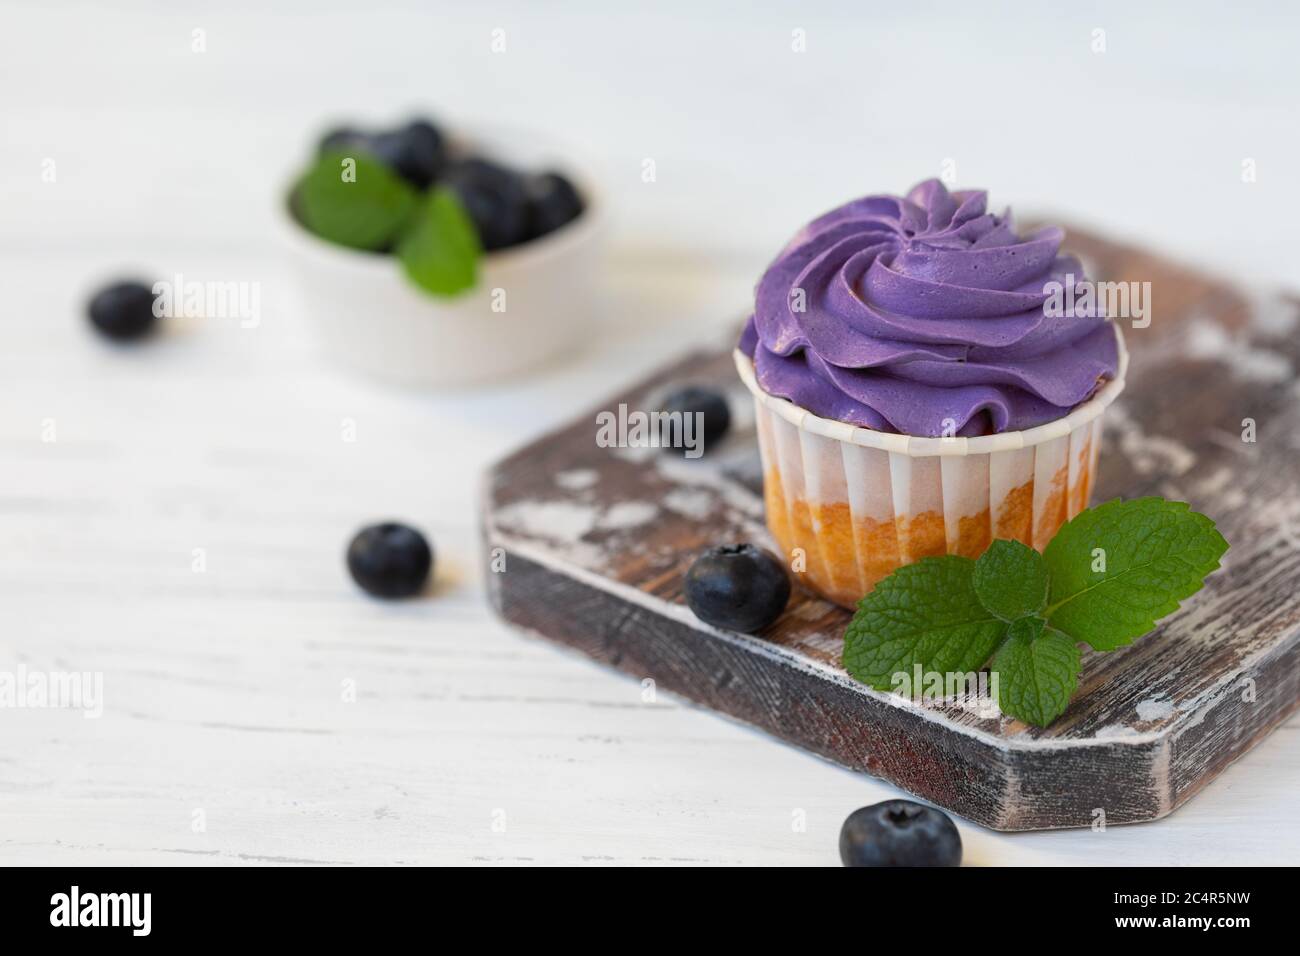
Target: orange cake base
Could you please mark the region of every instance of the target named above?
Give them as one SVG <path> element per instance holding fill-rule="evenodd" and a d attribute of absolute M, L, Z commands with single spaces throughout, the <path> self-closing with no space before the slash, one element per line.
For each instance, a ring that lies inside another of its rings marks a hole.
<path fill-rule="evenodd" d="M 881 520 L 864 517 L 854 518 L 848 502 L 812 502 L 801 496 L 787 498 L 778 470 L 770 469 L 765 476 L 764 491 L 768 527 L 787 558 L 797 583 L 834 603 L 851 608 L 881 580 L 900 567 L 929 556 L 951 553 L 976 559 L 994 538 L 1014 539 L 1031 546 L 1043 547 L 1069 515 L 1085 508 L 1092 482 L 1086 448 L 1071 501 L 1069 497 L 1068 466 L 1062 466 L 1053 476 L 1035 527 L 1033 479 L 1009 490 L 995 508 L 960 517 L 950 535 L 943 513 L 933 510 Z"/>

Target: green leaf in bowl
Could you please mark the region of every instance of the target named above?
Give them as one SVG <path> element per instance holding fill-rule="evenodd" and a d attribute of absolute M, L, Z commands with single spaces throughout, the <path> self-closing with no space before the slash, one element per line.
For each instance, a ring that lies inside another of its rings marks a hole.
<path fill-rule="evenodd" d="M 305 226 L 313 233 L 327 240 L 347 247 L 375 251 L 391 248 L 419 207 L 419 195 L 411 186 L 377 160 L 365 154 L 330 150 L 322 154 L 298 182 L 294 193 L 295 207 Z"/>
<path fill-rule="evenodd" d="M 438 296 L 453 296 L 474 287 L 477 282 L 478 262 L 482 254 L 480 242 L 471 220 L 454 194 L 445 188 L 436 188 L 423 200 L 408 229 L 399 242 L 397 252 L 407 275 L 418 286 Z"/>

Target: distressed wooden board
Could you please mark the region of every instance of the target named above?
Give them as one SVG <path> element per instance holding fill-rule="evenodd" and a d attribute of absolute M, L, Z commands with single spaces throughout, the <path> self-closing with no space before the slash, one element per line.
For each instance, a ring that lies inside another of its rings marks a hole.
<path fill-rule="evenodd" d="M 508 621 L 854 769 L 873 773 L 976 822 L 1004 831 L 1077 826 L 1150 820 L 1170 813 L 1283 720 L 1300 703 L 1300 405 L 1294 370 L 1300 354 L 1295 335 L 1300 302 L 1287 296 L 1253 294 L 1132 248 L 1073 232 L 1071 243 L 1096 277 L 1152 282 L 1152 326 L 1127 332 L 1132 361 L 1127 391 L 1108 415 L 1096 500 L 1154 494 L 1183 499 L 1214 518 L 1232 546 L 1221 570 L 1175 615 L 1134 646 L 1104 655 L 1086 651 L 1079 692 L 1068 711 L 1047 730 L 949 703 L 918 705 L 871 690 L 850 679 L 838 664 L 847 613 L 798 590 L 781 620 L 759 637 L 733 634 L 700 624 L 683 604 L 681 578 L 696 552 L 719 541 L 769 540 L 763 525 L 757 450 L 749 399 L 735 376 L 727 344 L 688 356 L 501 462 L 488 477 L 483 525 L 488 546 L 505 550 L 506 572 L 489 575 L 494 604 Z M 699 462 L 683 461 L 650 449 L 603 449 L 595 444 L 595 411 L 656 408 L 663 391 L 690 381 L 728 389 L 737 415 L 730 438 Z M 1243 419 L 1254 420 L 1257 442 L 1242 441 Z"/>

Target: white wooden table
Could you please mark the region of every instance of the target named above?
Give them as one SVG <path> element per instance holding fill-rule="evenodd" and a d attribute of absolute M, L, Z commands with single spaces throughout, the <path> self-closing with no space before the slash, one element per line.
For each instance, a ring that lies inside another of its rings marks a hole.
<path fill-rule="evenodd" d="M 832 16 L 809 22 L 806 60 L 788 60 L 792 23 L 782 16 L 659 15 L 638 24 L 592 23 L 595 8 L 539 14 L 512 5 L 477 13 L 353 15 L 338 10 L 303 21 L 248 12 L 77 13 L 3 6 L 0 54 L 13 81 L 0 86 L 4 121 L 0 179 L 0 670 L 102 672 L 103 717 L 62 709 L 0 709 L 0 863 L 544 862 L 835 863 L 838 826 L 853 808 L 900 794 L 663 695 L 647 704 L 639 684 L 505 629 L 484 604 L 476 519 L 477 478 L 488 462 L 740 316 L 756 273 L 793 224 L 857 188 L 900 188 L 961 148 L 962 179 L 992 184 L 995 199 L 1049 199 L 1062 183 L 1081 182 L 1078 213 L 1226 268 L 1282 278 L 1295 259 L 1275 210 L 1300 206 L 1282 160 L 1297 134 L 1275 120 L 1296 98 L 1270 24 L 1162 23 L 1161 55 L 1186 76 L 1178 90 L 1158 85 L 1154 18 L 1116 8 L 1093 22 L 1024 19 L 1012 28 L 1030 68 L 1054 42 L 1071 51 L 1094 26 L 1109 26 L 1112 61 L 1078 60 L 1053 91 L 1029 90 L 1030 108 L 1063 94 L 1101 111 L 1123 100 L 1157 103 L 1163 111 L 1114 119 L 1145 131 L 1147 152 L 1123 169 L 1068 153 L 1047 170 L 989 137 L 1002 116 L 956 117 L 941 135 L 881 91 L 849 109 L 820 93 L 829 78 L 860 67 L 878 85 L 920 57 L 938 63 L 921 83 L 940 83 L 980 62 L 996 81 L 1010 68 L 969 52 L 1003 41 L 987 23 L 954 24 L 922 43 L 924 23 L 899 13 L 837 31 Z M 583 355 L 529 380 L 456 396 L 414 395 L 357 382 L 323 364 L 267 234 L 276 183 L 324 114 L 385 113 L 418 102 L 455 104 L 446 113 L 558 126 L 607 169 L 619 216 L 604 332 Z M 1005 835 L 961 824 L 969 864 L 1294 862 L 1299 855 L 1300 721 L 1291 720 L 1170 819 L 1133 828 Z M 221 321 L 190 322 L 139 348 L 115 349 L 89 334 L 81 302 L 96 281 L 134 267 L 145 274 L 260 281 L 264 315 L 256 330 Z M 389 605 L 364 598 L 346 577 L 342 549 L 358 525 L 388 516 L 422 525 L 439 550 L 435 593 L 419 601 Z M 1210 36 L 1244 74 L 1207 79 L 1173 53 Z M 805 122 L 794 142 L 756 121 L 769 113 Z M 1236 180 L 1241 156 L 1261 156 L 1255 192 Z M 485 45 L 502 25 L 515 52 L 494 59 Z M 1209 208 L 1195 218 L 1185 210 L 1189 179 Z M 641 158 L 658 157 L 659 182 L 640 183 Z M 194 27 L 207 29 L 207 53 L 189 52 Z M 41 182 L 43 159 L 56 160 L 57 182 Z M 1216 122 L 1220 149 L 1197 151 Z M 827 156 L 811 171 L 808 148 Z"/>

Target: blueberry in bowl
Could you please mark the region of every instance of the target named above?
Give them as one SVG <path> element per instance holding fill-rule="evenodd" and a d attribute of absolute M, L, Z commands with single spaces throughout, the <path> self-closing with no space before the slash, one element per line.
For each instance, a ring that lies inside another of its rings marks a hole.
<path fill-rule="evenodd" d="M 486 159 L 475 157 L 452 164 L 448 169 L 444 181 L 447 187 L 458 199 L 473 223 L 484 250 L 490 252 L 518 245 L 528 239 L 529 210 L 524 178 L 518 172 Z"/>
<path fill-rule="evenodd" d="M 547 171 L 528 178 L 525 184 L 528 207 L 528 238 L 535 238 L 546 235 L 577 219 L 583 213 L 584 203 L 577 189 L 569 179 L 558 171 Z"/>
<path fill-rule="evenodd" d="M 532 132 L 456 132 L 426 119 L 410 118 L 389 128 L 357 123 L 337 126 L 314 143 L 310 162 L 286 189 L 280 232 L 298 277 L 297 292 L 328 356 L 350 369 L 390 383 L 438 389 L 498 381 L 574 352 L 594 318 L 604 239 L 602 208 L 594 187 L 569 152 Z"/>
<path fill-rule="evenodd" d="M 355 127 L 349 126 L 344 126 L 331 129 L 321 137 L 318 147 L 318 152 L 322 153 L 335 150 L 346 150 L 364 142 L 367 138 L 367 134 Z"/>
<path fill-rule="evenodd" d="M 446 149 L 441 132 L 428 121 L 416 120 L 397 130 L 385 132 L 373 137 L 370 143 L 377 157 L 415 187 L 422 190 L 430 187 L 438 177 L 447 161 Z"/>
<path fill-rule="evenodd" d="M 439 176 L 447 162 L 447 147 L 441 130 L 427 119 L 416 119 L 397 127 L 371 133 L 352 126 L 337 127 L 321 138 L 318 148 L 318 155 L 334 153 L 363 152 L 373 156 L 417 190 L 427 190 Z"/>
<path fill-rule="evenodd" d="M 331 242 L 355 248 L 388 249 L 400 253 L 402 237 L 421 226 L 424 194 L 445 191 L 464 213 L 484 253 L 510 248 L 547 236 L 579 218 L 587 207 L 580 191 L 570 178 L 553 169 L 533 171 L 473 148 L 463 141 L 451 142 L 437 125 L 426 119 L 414 119 L 398 126 L 371 131 L 350 124 L 332 129 L 319 140 L 314 163 L 291 189 L 290 206 L 302 227 Z M 434 294 L 454 294 L 455 290 L 427 287 Z M 376 240 L 375 231 L 386 233 Z"/>

